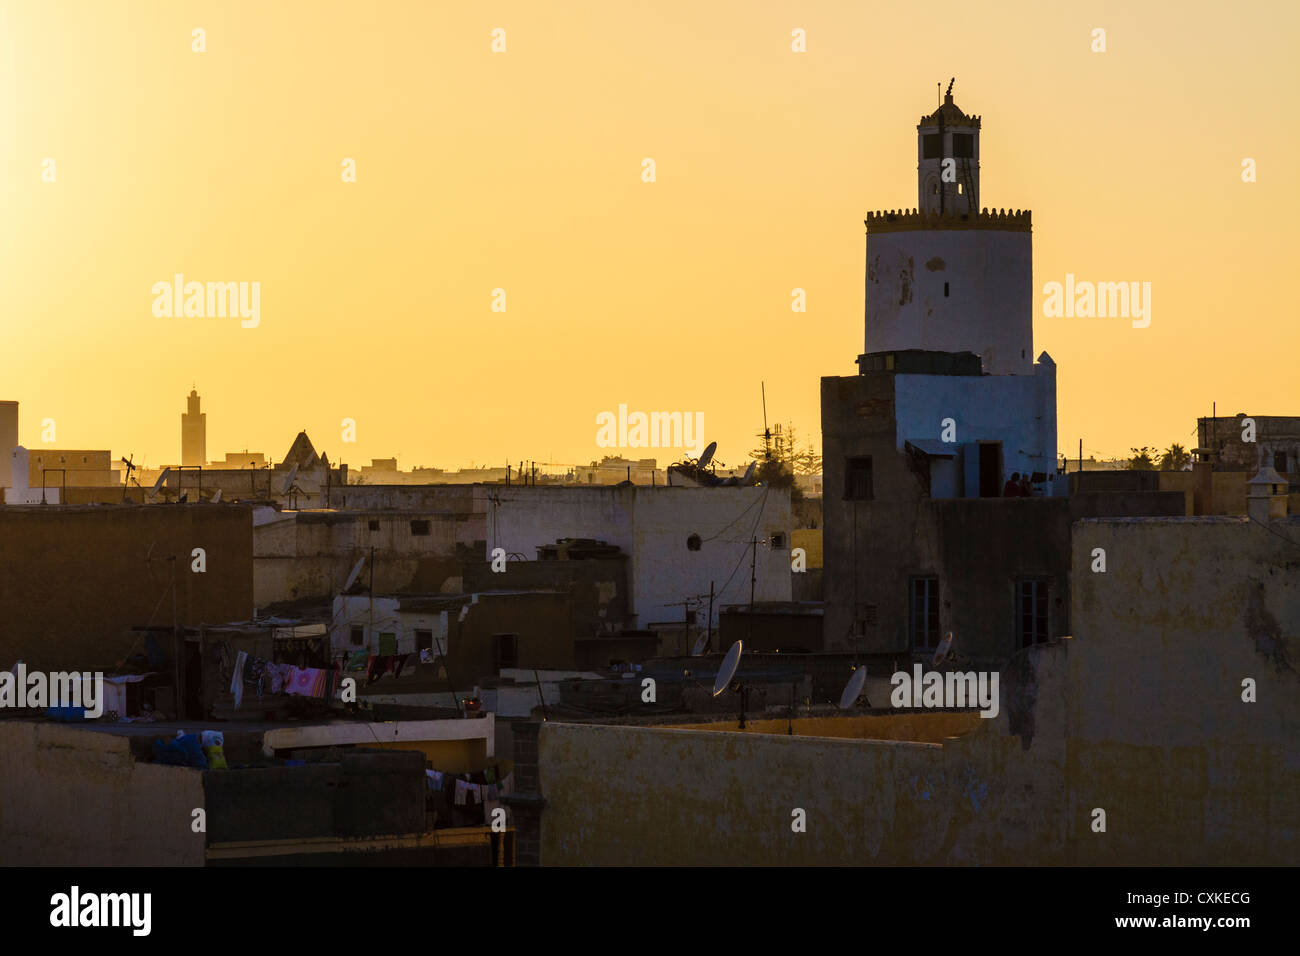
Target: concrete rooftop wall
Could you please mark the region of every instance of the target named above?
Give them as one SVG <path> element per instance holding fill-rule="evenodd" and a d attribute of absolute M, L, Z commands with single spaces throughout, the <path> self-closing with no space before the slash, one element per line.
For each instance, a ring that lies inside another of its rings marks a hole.
<path fill-rule="evenodd" d="M 916 742 L 788 736 L 775 724 L 770 734 L 699 730 L 547 723 L 538 734 L 539 775 L 546 806 L 541 815 L 540 860 L 544 864 L 662 864 L 1295 865 L 1300 862 L 1300 680 L 1295 663 L 1300 654 L 1300 518 L 1271 522 L 1271 530 L 1232 518 L 1085 520 L 1074 526 L 1072 603 L 1075 636 L 1019 652 L 1000 672 L 1001 712 L 964 734 L 933 743 L 913 728 Z M 1106 549 L 1107 572 L 1090 571 L 1096 547 Z M 807 812 L 807 832 L 790 829 L 794 809 Z M 1255 681 L 1256 703 L 1241 700 L 1246 678 Z M 1105 811 L 1105 832 L 1093 830 L 1098 809 Z"/>
<path fill-rule="evenodd" d="M 131 753 L 129 738 L 51 723 L 0 720 L 0 865 L 136 865 L 204 865 L 206 834 L 192 832 L 193 809 L 205 807 L 201 770 L 136 762 Z"/>

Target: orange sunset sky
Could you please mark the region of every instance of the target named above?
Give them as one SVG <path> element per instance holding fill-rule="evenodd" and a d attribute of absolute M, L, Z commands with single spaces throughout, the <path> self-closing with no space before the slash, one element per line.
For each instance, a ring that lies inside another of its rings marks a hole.
<path fill-rule="evenodd" d="M 863 345 L 864 213 L 916 204 L 916 123 L 953 75 L 955 103 L 981 117 L 982 205 L 1034 211 L 1035 346 L 1058 362 L 1059 449 L 1118 457 L 1136 445 L 1195 444 L 1194 422 L 1217 402 L 1220 414 L 1300 415 L 1294 230 L 1299 219 L 1296 45 L 1300 3 L 1233 5 L 1188 2 L 924 4 L 841 2 L 298 2 L 294 0 L 4 0 L 0 6 L 0 398 L 21 402 L 21 442 L 40 447 L 42 418 L 55 419 L 59 448 L 106 448 L 154 466 L 179 460 L 181 411 L 192 382 L 205 400 L 208 458 L 246 448 L 281 458 L 299 428 L 336 462 L 398 456 L 400 467 L 598 459 L 595 416 L 610 409 L 701 411 L 721 462 L 741 464 L 761 427 L 760 381 L 766 383 L 768 417 L 820 442 L 819 377 L 852 374 Z M 1079 279 L 1152 283 L 1152 325 L 1136 330 L 1124 319 L 1043 318 L 1044 282 Z M 245 330 L 237 318 L 156 318 L 151 287 L 179 272 L 188 280 L 261 282 L 261 324 Z M 341 419 L 356 419 L 356 444 L 341 443 Z M 808 312 L 791 313 L 793 288 L 806 289 Z M 792 30 L 806 30 L 807 53 L 791 52 Z M 1257 183 L 1241 181 L 1245 157 L 1257 161 Z M 342 182 L 341 163 L 356 159 L 357 183 Z M 1091 52 L 1095 27 L 1106 29 L 1106 53 Z M 506 52 L 492 53 L 492 29 L 505 29 Z M 656 160 L 657 182 L 641 181 L 645 157 Z M 672 450 L 635 450 L 633 456 L 673 460 Z M 495 288 L 506 290 L 506 312 L 490 311 Z M 192 52 L 194 28 L 205 30 L 206 53 Z"/>

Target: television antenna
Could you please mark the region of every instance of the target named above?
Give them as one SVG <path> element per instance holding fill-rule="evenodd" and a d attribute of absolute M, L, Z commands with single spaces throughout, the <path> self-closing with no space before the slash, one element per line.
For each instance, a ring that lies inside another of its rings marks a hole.
<path fill-rule="evenodd" d="M 133 462 L 133 452 L 129 458 L 120 458 L 121 463 L 126 467 L 126 474 L 124 482 L 123 503 L 128 500 L 128 494 L 133 472 L 139 468 Z M 136 478 L 135 482 L 138 488 L 140 483 Z"/>

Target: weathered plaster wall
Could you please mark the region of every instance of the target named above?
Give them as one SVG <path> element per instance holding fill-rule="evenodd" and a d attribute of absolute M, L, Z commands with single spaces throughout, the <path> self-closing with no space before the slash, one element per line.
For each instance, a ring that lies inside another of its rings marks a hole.
<path fill-rule="evenodd" d="M 757 601 L 788 601 L 791 597 L 789 532 L 792 526 L 789 490 L 757 488 L 699 488 L 624 486 L 576 488 L 514 487 L 496 489 L 487 514 L 487 546 L 535 558 L 537 547 L 567 537 L 587 537 L 617 545 L 629 555 L 630 613 L 637 616 L 637 627 L 684 620 L 683 599 L 704 595 L 706 604 L 711 580 L 720 590 L 731 576 L 730 589 L 715 596 L 715 620 L 722 603 L 749 601 L 748 546 L 751 530 L 758 539 L 755 596 Z M 687 538 L 694 533 L 702 539 L 699 551 L 688 550 Z M 772 534 L 785 535 L 780 549 L 768 546 Z M 743 560 L 743 573 L 731 574 Z"/>
<path fill-rule="evenodd" d="M 40 721 L 0 720 L 0 865 L 204 865 L 205 834 L 191 832 L 192 810 L 205 806 L 201 770 L 136 762 L 131 755 L 128 738 Z"/>
<path fill-rule="evenodd" d="M 1029 374 L 1034 360 L 1032 348 L 1033 287 L 1032 282 L 1032 235 L 1027 231 L 999 231 L 983 229 L 928 230 L 918 229 L 867 234 L 865 353 L 909 349 L 973 352 L 982 356 L 986 370 L 994 374 Z"/>
<path fill-rule="evenodd" d="M 1244 413 L 1232 417 L 1198 418 L 1198 447 L 1217 449 L 1219 465 L 1237 471 L 1246 471 L 1253 475 L 1260 464 L 1261 456 L 1266 464 L 1273 465 L 1275 453 L 1286 454 L 1285 467 L 1277 470 L 1286 475 L 1300 470 L 1300 417 L 1251 415 L 1255 425 L 1254 441 L 1245 443 L 1242 439 L 1246 431 Z"/>
<path fill-rule="evenodd" d="M 487 486 L 472 484 L 444 485 L 388 485 L 367 483 L 336 486 L 331 493 L 331 507 L 367 510 L 439 510 L 461 513 L 483 514 L 486 509 Z"/>
<path fill-rule="evenodd" d="M 822 413 L 826 478 L 824 542 L 825 649 L 857 649 L 872 653 L 909 652 L 909 579 L 914 576 L 939 577 L 940 634 L 953 630 L 963 654 L 997 664 L 1015 650 L 1014 580 L 1018 575 L 1049 578 L 1052 635 L 1068 632 L 1069 501 L 1064 498 L 942 498 L 928 494 L 913 459 L 898 450 L 910 426 L 896 425 L 906 400 L 915 426 L 931 420 L 936 430 L 915 438 L 937 438 L 941 417 L 958 418 L 957 446 L 985 437 L 1004 440 L 1004 450 L 1032 450 L 1035 437 L 1055 433 L 1045 417 L 1023 430 L 1000 428 L 994 408 L 1019 401 L 1028 418 L 1052 378 L 1009 376 L 961 377 L 873 374 L 822 379 Z M 862 456 L 872 459 L 873 497 L 867 500 L 845 500 L 846 459 Z M 971 394 L 981 394 L 989 403 L 967 405 L 958 399 L 964 391 L 945 386 L 928 395 L 917 387 L 928 382 L 968 383 Z M 1054 452 L 1042 446 L 1049 463 Z M 862 634 L 853 633 L 860 620 Z"/>
<path fill-rule="evenodd" d="M 174 555 L 176 614 L 181 625 L 216 624 L 250 619 L 253 611 L 252 514 L 247 505 L 175 505 L 0 508 L 0 660 L 11 663 L 22 658 L 31 669 L 108 669 L 139 647 L 138 637 L 129 633 L 132 626 L 170 624 Z M 200 574 L 191 569 L 195 547 L 206 551 L 206 570 Z"/>
<path fill-rule="evenodd" d="M 540 862 L 544 865 L 885 865 L 1022 863 L 1032 856 L 1041 862 L 1061 862 L 1065 823 L 1059 810 L 1064 801 L 1060 772 L 1063 748 L 1041 739 L 1027 752 L 1018 739 L 988 727 L 1007 718 L 976 719 L 979 725 L 965 736 L 938 743 L 786 736 L 783 728 L 770 734 L 546 723 L 539 733 L 540 778 L 547 805 L 541 816 Z M 794 808 L 807 812 L 807 832 L 792 832 Z"/>
<path fill-rule="evenodd" d="M 998 489 L 1013 472 L 1052 474 L 1056 468 L 1056 365 L 1049 360 L 1032 365 L 1032 374 L 971 376 L 917 375 L 895 375 L 897 432 L 896 441 L 899 452 L 907 439 L 942 440 L 945 419 L 952 418 L 955 435 L 952 449 L 960 454 L 956 464 L 963 470 L 954 497 L 978 497 L 978 441 L 1002 441 L 1003 470 Z"/>
<path fill-rule="evenodd" d="M 374 568 L 366 567 L 367 582 L 373 570 L 373 587 L 380 592 L 407 588 L 426 560 L 481 552 L 482 516 L 425 511 L 385 512 L 272 512 L 267 508 L 254 527 L 254 595 L 258 607 L 280 601 L 331 596 L 341 589 L 358 558 L 373 554 Z M 411 521 L 427 522 L 428 534 L 415 534 Z M 379 527 L 371 531 L 372 521 Z"/>
<path fill-rule="evenodd" d="M 574 615 L 574 637 L 590 637 L 600 633 L 604 625 L 620 625 L 624 623 L 628 609 L 628 559 L 624 556 L 606 559 L 507 561 L 504 571 L 492 571 L 493 562 L 465 562 L 463 585 L 467 592 L 542 588 L 566 592 L 571 595 Z"/>
<path fill-rule="evenodd" d="M 1300 518 L 1273 522 L 1270 530 L 1233 518 L 1091 519 L 1076 524 L 1073 537 L 1072 637 L 1017 653 L 1000 672 L 1000 715 L 939 743 L 786 736 L 781 720 L 764 733 L 547 723 L 538 732 L 542 863 L 773 865 L 789 864 L 1294 865 L 1300 862 L 1300 673 L 1300 548 Z M 867 734 L 926 737 L 918 726 L 883 730 L 866 725 Z M 807 833 L 791 832 L 791 810 L 807 810 Z M 1091 573 L 1092 551 L 1106 549 L 1107 572 Z M 1242 702 L 1242 679 L 1256 681 L 1257 702 Z M 1106 810 L 1106 832 L 1093 832 L 1095 808 Z M 854 717 L 840 733 L 863 733 Z M 916 721 L 916 714 L 875 719 Z"/>
<path fill-rule="evenodd" d="M 1272 522 L 1269 530 L 1236 517 L 1204 518 L 1084 520 L 1074 525 L 1074 639 L 1087 652 L 1072 659 L 1070 714 L 1072 796 L 1079 808 L 1107 807 L 1110 827 L 1104 840 L 1083 840 L 1076 849 L 1079 862 L 1296 864 L 1300 859 L 1300 554 L 1300 518 Z M 1089 572 L 1094 548 L 1106 550 L 1106 573 Z M 1257 681 L 1257 703 L 1242 702 L 1242 679 Z"/>

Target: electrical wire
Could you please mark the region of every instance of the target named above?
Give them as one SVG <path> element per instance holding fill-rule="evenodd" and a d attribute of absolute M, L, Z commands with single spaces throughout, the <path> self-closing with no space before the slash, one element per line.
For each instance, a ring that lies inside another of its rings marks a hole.
<path fill-rule="evenodd" d="M 743 561 L 745 553 L 753 543 L 758 525 L 762 518 L 765 502 L 771 486 L 769 485 L 764 487 L 764 493 L 759 500 L 760 507 L 750 534 L 751 541 L 747 542 L 736 565 L 721 589 L 717 593 L 715 599 L 719 601 L 727 589 Z"/>

